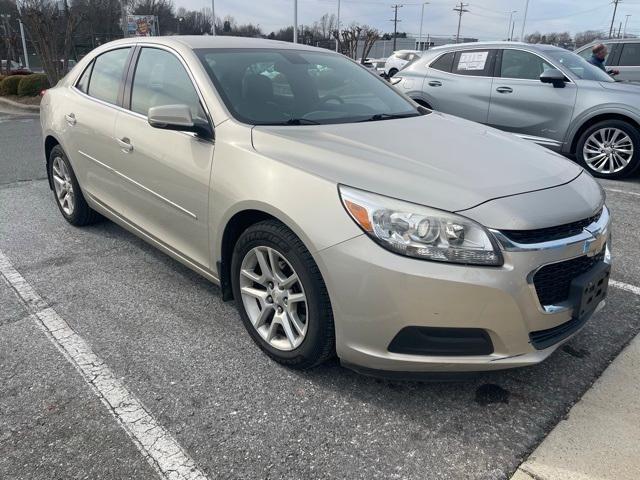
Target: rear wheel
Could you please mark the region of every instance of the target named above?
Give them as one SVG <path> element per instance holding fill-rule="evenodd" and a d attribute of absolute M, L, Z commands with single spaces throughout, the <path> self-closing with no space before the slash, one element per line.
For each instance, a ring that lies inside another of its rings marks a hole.
<path fill-rule="evenodd" d="M 621 120 L 607 120 L 593 125 L 585 131 L 578 141 L 576 152 L 576 158 L 591 174 L 597 177 L 614 179 L 627 177 L 635 173 L 640 165 L 640 134 L 636 128 L 630 124 Z"/>
<path fill-rule="evenodd" d="M 328 293 L 317 266 L 310 254 L 298 237 L 289 229 L 278 221 L 268 220 L 249 227 L 239 238 L 234 249 L 231 268 L 234 297 L 245 327 L 254 341 L 275 361 L 294 368 L 303 369 L 316 366 L 334 355 L 335 336 L 332 313 Z"/>
<path fill-rule="evenodd" d="M 75 174 L 67 157 L 61 146 L 57 145 L 51 151 L 48 164 L 49 168 L 49 175 L 52 180 L 54 193 L 57 206 L 65 219 L 73 225 L 78 226 L 88 225 L 94 223 L 101 218 L 99 214 L 93 210 L 88 206 L 77 181 Z"/>

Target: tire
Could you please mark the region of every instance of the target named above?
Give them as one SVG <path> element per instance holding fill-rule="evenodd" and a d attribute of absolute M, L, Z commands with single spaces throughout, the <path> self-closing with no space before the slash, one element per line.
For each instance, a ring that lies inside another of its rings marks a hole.
<path fill-rule="evenodd" d="M 628 177 L 636 173 L 640 164 L 640 133 L 636 127 L 622 120 L 605 120 L 590 127 L 582 134 L 577 143 L 576 152 L 576 160 L 594 176 L 602 178 L 615 179 Z M 612 152 L 613 158 L 609 160 L 609 146 L 605 144 L 607 139 L 615 139 L 614 145 L 618 146 L 619 150 Z M 585 151 L 585 145 L 592 153 L 589 159 L 589 151 Z M 602 150 L 599 145 L 603 145 Z M 600 158 L 601 154 L 605 157 Z"/>
<path fill-rule="evenodd" d="M 388 77 L 391 78 L 397 74 L 399 69 L 393 68 L 391 69 L 390 69 L 388 73 Z"/>
<path fill-rule="evenodd" d="M 71 224 L 75 226 L 84 226 L 92 224 L 96 222 L 102 218 L 99 214 L 89 207 L 83 195 L 72 167 L 64 151 L 60 145 L 56 145 L 50 153 L 48 162 L 49 176 L 52 179 L 54 198 L 59 209 L 64 218 Z M 71 202 L 67 196 L 66 202 L 64 192 L 71 196 Z M 64 187 L 60 189 L 61 181 L 64 182 Z"/>
<path fill-rule="evenodd" d="M 329 295 L 319 270 L 311 255 L 302 242 L 291 230 L 276 220 L 266 220 L 253 225 L 241 234 L 234 248 L 231 265 L 232 285 L 235 301 L 245 327 L 253 340 L 269 357 L 279 363 L 295 369 L 306 369 L 314 367 L 335 356 L 335 331 Z M 292 273 L 296 274 L 299 281 L 287 290 L 280 290 L 278 285 L 286 285 L 277 279 L 294 278 Z M 263 275 L 258 251 L 263 255 L 263 260 L 267 261 L 268 275 Z M 307 300 L 287 303 L 287 295 L 300 297 L 301 293 Z M 283 324 L 276 320 L 286 318 L 292 335 L 287 334 Z M 268 279 L 272 272 L 279 271 L 270 288 Z M 251 271 L 251 278 L 241 272 Z M 291 314 L 299 321 L 297 328 Z M 255 292 L 259 292 L 260 298 L 254 296 Z M 271 330 L 275 332 L 269 341 Z M 253 281 L 259 276 L 260 282 Z M 247 291 L 253 292 L 250 296 Z"/>

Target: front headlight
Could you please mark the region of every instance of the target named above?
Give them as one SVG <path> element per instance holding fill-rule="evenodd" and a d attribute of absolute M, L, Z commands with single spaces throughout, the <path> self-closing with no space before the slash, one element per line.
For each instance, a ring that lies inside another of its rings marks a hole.
<path fill-rule="evenodd" d="M 489 232 L 481 225 L 467 218 L 451 213 L 398 200 L 340 185 L 339 190 L 344 207 L 356 223 L 374 240 L 382 246 L 396 253 L 412 257 L 435 261 L 480 265 L 499 266 L 503 264 L 503 258 Z"/>

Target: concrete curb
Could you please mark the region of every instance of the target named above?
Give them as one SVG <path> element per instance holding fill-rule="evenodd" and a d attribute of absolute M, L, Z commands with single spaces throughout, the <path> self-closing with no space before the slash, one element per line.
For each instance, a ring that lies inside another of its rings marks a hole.
<path fill-rule="evenodd" d="M 40 110 L 40 106 L 38 105 L 27 105 L 17 102 L 1 97 L 0 98 L 0 104 L 4 104 L 12 107 L 15 108 L 26 110 L 32 112 L 39 112 Z"/>
<path fill-rule="evenodd" d="M 640 397 L 640 334 L 630 343 L 608 367 L 601 376 L 570 411 L 568 417 L 557 425 L 523 464 L 516 471 L 510 480 L 637 480 L 640 467 L 640 406 L 637 402 Z"/>

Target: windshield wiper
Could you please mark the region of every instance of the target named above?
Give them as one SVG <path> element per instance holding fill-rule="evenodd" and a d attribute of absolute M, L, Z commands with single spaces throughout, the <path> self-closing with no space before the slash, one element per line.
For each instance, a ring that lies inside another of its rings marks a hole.
<path fill-rule="evenodd" d="M 287 125 L 318 125 L 322 124 L 320 122 L 304 118 L 291 118 L 284 123 Z"/>
<path fill-rule="evenodd" d="M 375 114 L 367 118 L 359 121 L 361 122 L 376 121 L 392 119 L 408 118 L 411 117 L 420 116 L 422 113 L 415 113 L 395 114 L 381 113 Z"/>

